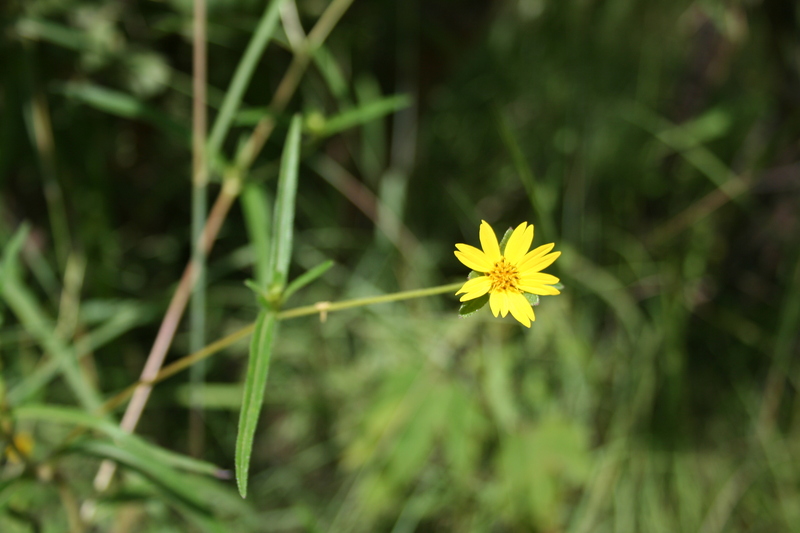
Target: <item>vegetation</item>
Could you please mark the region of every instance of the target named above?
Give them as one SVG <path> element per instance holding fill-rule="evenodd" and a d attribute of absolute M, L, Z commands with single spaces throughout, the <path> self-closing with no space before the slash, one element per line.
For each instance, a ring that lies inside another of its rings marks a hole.
<path fill-rule="evenodd" d="M 0 4 L 0 452 L 0 532 L 318 531 L 787 532 L 800 529 L 800 430 L 797 359 L 800 324 L 800 66 L 800 8 L 788 0 L 544 1 L 210 0 L 207 28 L 192 29 L 197 0 L 11 0 Z M 455 242 L 477 246 L 481 219 L 499 232 L 527 221 L 535 226 L 534 247 L 554 241 L 562 256 L 547 270 L 562 280 L 561 295 L 541 297 L 531 329 L 485 309 L 461 319 L 456 291 L 469 273 L 453 254 Z M 193 68 L 193 49 L 207 76 Z"/>

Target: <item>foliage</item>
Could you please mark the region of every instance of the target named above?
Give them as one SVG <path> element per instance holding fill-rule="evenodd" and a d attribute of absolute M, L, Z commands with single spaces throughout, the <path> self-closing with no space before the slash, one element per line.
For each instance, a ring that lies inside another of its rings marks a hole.
<path fill-rule="evenodd" d="M 243 339 L 256 320 L 254 338 L 216 347 L 201 383 L 181 373 L 159 378 L 135 435 L 120 430 L 118 404 L 139 377 L 186 262 L 197 255 L 191 244 L 191 1 L 119 2 L 108 0 L 11 0 L 0 5 L 0 175 L 2 186 L 0 228 L 0 532 L 36 531 L 571 531 L 794 531 L 800 522 L 796 377 L 800 304 L 798 173 L 798 7 L 792 2 L 508 0 L 503 2 L 209 1 L 210 199 L 229 198 L 231 205 L 206 264 L 205 339 Z M 556 242 L 563 255 L 551 269 L 564 283 L 560 297 L 541 298 L 531 330 L 475 309 L 460 310 L 454 294 L 329 312 L 327 303 L 463 281 L 463 268 L 452 255 L 454 242 L 472 242 L 481 218 L 499 229 L 526 220 L 536 225 L 536 242 Z M 120 468 L 108 490 L 97 490 L 92 480 L 104 459 L 116 460 Z M 190 354 L 186 320 L 172 343 L 168 364 Z M 286 309 L 315 305 L 309 312 L 285 317 Z"/>

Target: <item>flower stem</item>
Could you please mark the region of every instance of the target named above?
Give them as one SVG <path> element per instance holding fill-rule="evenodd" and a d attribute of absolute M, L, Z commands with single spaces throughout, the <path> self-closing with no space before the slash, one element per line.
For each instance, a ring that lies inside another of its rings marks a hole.
<path fill-rule="evenodd" d="M 379 296 L 368 297 L 337 302 L 319 302 L 314 305 L 299 307 L 280 312 L 277 316 L 279 320 L 324 313 L 374 304 L 405 300 L 445 293 L 457 290 L 464 284 L 460 282 L 459 283 L 440 286 L 430 288 L 406 291 Z"/>
<path fill-rule="evenodd" d="M 149 388 L 156 384 L 217 353 L 234 343 L 251 335 L 254 329 L 254 324 L 250 324 L 208 345 L 202 349 L 184 357 L 164 367 L 152 379 L 138 381 L 108 400 L 101 408 L 101 412 L 105 413 L 113 410 L 125 402 L 139 386 L 145 385 Z M 279 320 L 283 320 L 318 314 L 323 317 L 330 312 L 388 302 L 406 300 L 451 292 L 461 287 L 463 283 L 459 283 L 401 292 L 384 295 L 334 302 L 319 302 L 313 305 L 299 307 L 282 311 L 277 315 Z"/>

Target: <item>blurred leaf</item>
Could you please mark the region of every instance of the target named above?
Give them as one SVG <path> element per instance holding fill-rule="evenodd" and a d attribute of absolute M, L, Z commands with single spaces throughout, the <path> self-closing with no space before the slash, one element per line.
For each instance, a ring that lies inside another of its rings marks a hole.
<path fill-rule="evenodd" d="M 263 309 L 257 319 L 251 343 L 249 359 L 240 414 L 236 445 L 235 464 L 237 484 L 240 493 L 243 498 L 247 496 L 247 486 L 250 460 L 255 432 L 257 428 L 268 376 L 271 357 L 271 352 L 277 325 L 276 313 L 271 310 Z"/>
<path fill-rule="evenodd" d="M 272 0 L 266 7 L 246 50 L 242 56 L 227 91 L 219 113 L 216 118 L 209 136 L 208 145 L 209 158 L 212 162 L 217 160 L 225 138 L 230 128 L 235 115 L 241 104 L 244 93 L 263 53 L 273 35 L 279 19 L 281 4 L 286 0 Z"/>
<path fill-rule="evenodd" d="M 266 192 L 261 184 L 247 183 L 243 189 L 241 198 L 243 211 L 250 241 L 255 252 L 255 262 L 254 269 L 256 284 L 265 290 L 267 285 L 269 262 L 270 208 Z"/>
<path fill-rule="evenodd" d="M 315 267 L 301 275 L 288 284 L 286 288 L 283 292 L 283 300 L 286 301 L 292 295 L 299 290 L 311 283 L 318 278 L 326 273 L 334 264 L 333 260 L 328 260 Z"/>
<path fill-rule="evenodd" d="M 592 462 L 588 450 L 588 434 L 578 423 L 555 416 L 549 416 L 534 426 L 518 432 L 503 434 L 497 469 L 504 487 L 504 497 L 509 510 L 520 518 L 528 517 L 534 523 L 540 524 L 546 528 L 558 528 L 558 522 L 563 519 L 559 512 L 559 502 L 564 502 L 564 492 L 585 480 Z"/>
<path fill-rule="evenodd" d="M 22 279 L 18 262 L 18 255 L 28 232 L 28 227 L 23 225 L 5 247 L 2 262 L 2 273 L 0 273 L 0 295 L 25 329 L 58 364 L 74 395 L 86 409 L 93 411 L 98 409 L 102 402 L 100 395 L 92 383 L 88 381 L 78 363 L 74 349 L 57 336 L 53 327 L 54 321 L 48 317 Z"/>
<path fill-rule="evenodd" d="M 491 428 L 484 414 L 480 404 L 480 399 L 459 382 L 454 381 L 451 385 L 451 399 L 448 408 L 447 422 L 443 442 L 443 446 L 449 465 L 455 477 L 463 482 L 467 482 L 479 461 L 481 450 L 481 444 L 486 437 L 485 433 Z"/>
<path fill-rule="evenodd" d="M 145 121 L 155 126 L 172 137 L 188 145 L 191 137 L 190 131 L 182 124 L 175 121 L 160 111 L 151 107 L 139 99 L 131 95 L 86 82 L 71 82 L 63 85 L 59 91 L 69 98 L 74 99 L 101 111 L 120 117 Z"/>
<path fill-rule="evenodd" d="M 362 129 L 363 133 L 360 137 L 361 147 L 359 151 L 360 161 L 360 166 L 365 177 L 373 186 L 377 185 L 377 180 L 386 167 L 386 154 L 387 150 L 385 121 L 374 120 L 363 124 Z M 380 84 L 372 75 L 366 74 L 356 78 L 354 88 L 358 104 L 362 106 L 381 99 L 382 95 Z"/>
<path fill-rule="evenodd" d="M 46 405 L 26 405 L 18 407 L 13 410 L 13 415 L 16 420 L 33 420 L 72 425 L 97 431 L 113 439 L 117 446 L 133 452 L 147 458 L 152 464 L 170 467 L 179 468 L 185 471 L 219 477 L 224 471 L 213 464 L 167 450 L 149 443 L 140 437 L 125 431 L 117 424 L 77 409 L 69 407 Z"/>
<path fill-rule="evenodd" d="M 110 442 L 93 439 L 84 439 L 76 442 L 68 447 L 67 451 L 91 455 L 112 460 L 141 473 L 151 480 L 181 499 L 186 504 L 201 513 L 208 514 L 208 503 L 196 489 L 194 476 L 187 473 L 180 473 L 160 462 L 153 461 L 151 456 L 138 449 L 120 447 Z"/>
<path fill-rule="evenodd" d="M 409 107 L 412 103 L 411 98 L 407 95 L 393 95 L 379 100 L 371 101 L 353 109 L 345 111 L 327 119 L 319 129 L 314 129 L 311 133 L 319 137 L 326 137 L 365 123 L 367 123 L 405 108 Z"/>
<path fill-rule="evenodd" d="M 47 41 L 65 48 L 80 51 L 91 48 L 93 43 L 86 32 L 82 31 L 46 20 L 30 17 L 18 19 L 16 29 L 19 34 L 27 39 L 31 39 Z"/>
<path fill-rule="evenodd" d="M 130 301 L 113 303 L 105 302 L 83 302 L 81 308 L 81 314 L 83 323 L 90 323 L 98 319 L 92 315 L 95 309 L 99 310 L 106 319 L 102 324 L 80 338 L 75 344 L 76 357 L 80 359 L 86 355 L 100 348 L 134 328 L 147 322 L 155 316 L 154 308 Z M 60 364 L 57 359 L 50 359 L 37 367 L 20 382 L 8 391 L 8 401 L 12 404 L 19 404 L 25 401 L 42 388 L 47 385 L 58 372 Z"/>
<path fill-rule="evenodd" d="M 341 105 L 347 100 L 348 90 L 348 84 L 343 73 L 334 56 L 324 44 L 315 50 L 313 54 L 314 65 L 315 64 L 325 80 L 332 94 Z"/>
<path fill-rule="evenodd" d="M 249 107 L 244 109 L 240 109 L 236 114 L 233 120 L 234 125 L 241 126 L 254 126 L 260 122 L 264 118 L 272 114 L 268 107 Z"/>
<path fill-rule="evenodd" d="M 197 396 L 197 402 L 203 409 L 212 410 L 217 409 L 238 411 L 241 407 L 244 389 L 243 384 L 215 383 L 206 383 Z M 175 397 L 178 404 L 187 407 L 191 406 L 192 392 L 191 386 L 185 384 L 178 387 L 175 392 Z"/>
<path fill-rule="evenodd" d="M 287 280 L 289 264 L 291 257 L 294 227 L 295 201 L 298 181 L 299 159 L 301 138 L 302 120 L 300 115 L 293 117 L 289 130 L 282 155 L 274 212 L 273 233 L 266 283 L 267 289 L 271 292 L 275 286 L 283 288 Z"/>

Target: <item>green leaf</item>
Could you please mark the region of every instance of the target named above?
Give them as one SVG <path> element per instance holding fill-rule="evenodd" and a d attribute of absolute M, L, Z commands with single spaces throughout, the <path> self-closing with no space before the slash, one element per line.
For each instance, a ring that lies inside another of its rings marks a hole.
<path fill-rule="evenodd" d="M 240 493 L 243 498 L 247 496 L 247 485 L 250 460 L 255 432 L 257 427 L 267 381 L 271 355 L 271 351 L 277 325 L 276 313 L 268 308 L 261 311 L 257 319 L 253 336 L 251 342 L 249 359 L 240 414 L 236 446 L 235 465 L 237 484 Z"/>
<path fill-rule="evenodd" d="M 113 115 L 125 118 L 141 120 L 150 123 L 163 131 L 167 134 L 183 142 L 188 145 L 191 137 L 190 131 L 185 126 L 133 96 L 122 92 L 86 82 L 72 82 L 62 86 L 61 91 L 66 96 L 82 102 L 94 108 Z"/>
<path fill-rule="evenodd" d="M 291 282 L 286 288 L 283 293 L 283 301 L 287 300 L 290 296 L 315 280 L 321 276 L 331 268 L 334 264 L 333 260 L 328 260 L 306 272 Z"/>
<path fill-rule="evenodd" d="M 324 126 L 317 130 L 312 132 L 319 137 L 326 137 L 350 128 L 373 121 L 384 116 L 405 108 L 412 104 L 411 98 L 407 95 L 402 94 L 390 96 L 377 100 L 366 103 L 356 108 L 345 111 L 325 121 Z"/>
<path fill-rule="evenodd" d="M 346 100 L 348 91 L 348 84 L 343 73 L 336 60 L 333 54 L 323 45 L 315 50 L 313 56 L 314 63 L 326 82 L 331 92 L 341 104 Z"/>
<path fill-rule="evenodd" d="M 255 253 L 255 263 L 254 270 L 256 283 L 259 287 L 266 288 L 268 275 L 269 261 L 269 243 L 270 215 L 271 211 L 266 192 L 260 184 L 248 183 L 243 189 L 241 197 L 243 211 L 249 237 Z"/>
<path fill-rule="evenodd" d="M 459 315 L 462 317 L 467 317 L 472 315 L 478 311 L 482 308 L 488 303 L 489 299 L 489 294 L 487 294 L 466 302 L 462 303 L 459 309 Z"/>
<path fill-rule="evenodd" d="M 157 484 L 168 490 L 189 505 L 198 511 L 206 513 L 208 502 L 196 491 L 193 477 L 185 473 L 181 473 L 160 463 L 154 462 L 151 458 L 137 450 L 122 448 L 113 443 L 94 439 L 86 439 L 71 445 L 67 450 L 114 460 L 128 468 L 138 471 Z"/>
<path fill-rule="evenodd" d="M 499 243 L 500 250 L 501 254 L 504 254 L 506 245 L 512 234 L 513 234 L 514 228 L 511 228 L 507 229 Z"/>
<path fill-rule="evenodd" d="M 523 293 L 524 296 L 529 303 L 533 306 L 535 306 L 539 305 L 540 298 L 539 295 L 528 293 Z"/>
<path fill-rule="evenodd" d="M 65 380 L 78 400 L 86 410 L 95 411 L 101 406 L 102 400 L 97 390 L 84 374 L 78 363 L 74 347 L 70 346 L 56 334 L 53 326 L 54 322 L 45 312 L 33 293 L 25 284 L 19 270 L 18 255 L 27 235 L 27 226 L 22 226 L 11 239 L 5 248 L 2 263 L 2 273 L 0 277 L 0 289 L 4 302 L 16 316 L 22 326 L 53 359 L 57 361 Z"/>
<path fill-rule="evenodd" d="M 241 59 L 225 96 L 222 106 L 209 135 L 208 150 L 210 161 L 216 161 L 220 150 L 242 100 L 245 91 L 261 57 L 275 30 L 279 17 L 281 4 L 286 0 L 272 0 L 267 6 L 249 43 L 247 49 Z"/>
<path fill-rule="evenodd" d="M 136 454 L 146 459 L 155 466 L 164 466 L 216 477 L 222 477 L 225 471 L 213 464 L 170 451 L 150 443 L 140 437 L 125 431 L 118 425 L 110 421 L 72 407 L 48 405 L 24 405 L 13 410 L 13 415 L 16 420 L 35 420 L 76 426 L 94 430 L 114 440 L 116 446 Z"/>
<path fill-rule="evenodd" d="M 135 327 L 148 322 L 156 315 L 154 308 L 142 305 L 137 302 L 89 302 L 82 303 L 81 307 L 82 323 L 91 323 L 95 318 L 90 313 L 95 309 L 107 318 L 103 323 L 84 336 L 75 343 L 76 356 L 79 360 L 88 354 L 92 353 Z M 59 361 L 55 359 L 50 359 L 39 365 L 12 388 L 8 392 L 7 399 L 10 404 L 14 405 L 23 403 L 40 389 L 48 384 L 58 372 L 60 367 Z"/>
<path fill-rule="evenodd" d="M 287 278 L 292 249 L 295 208 L 295 201 L 297 188 L 302 122 L 300 115 L 295 115 L 292 120 L 282 155 L 274 214 L 273 235 L 267 273 L 266 286 L 270 292 L 273 286 L 283 287 Z"/>

